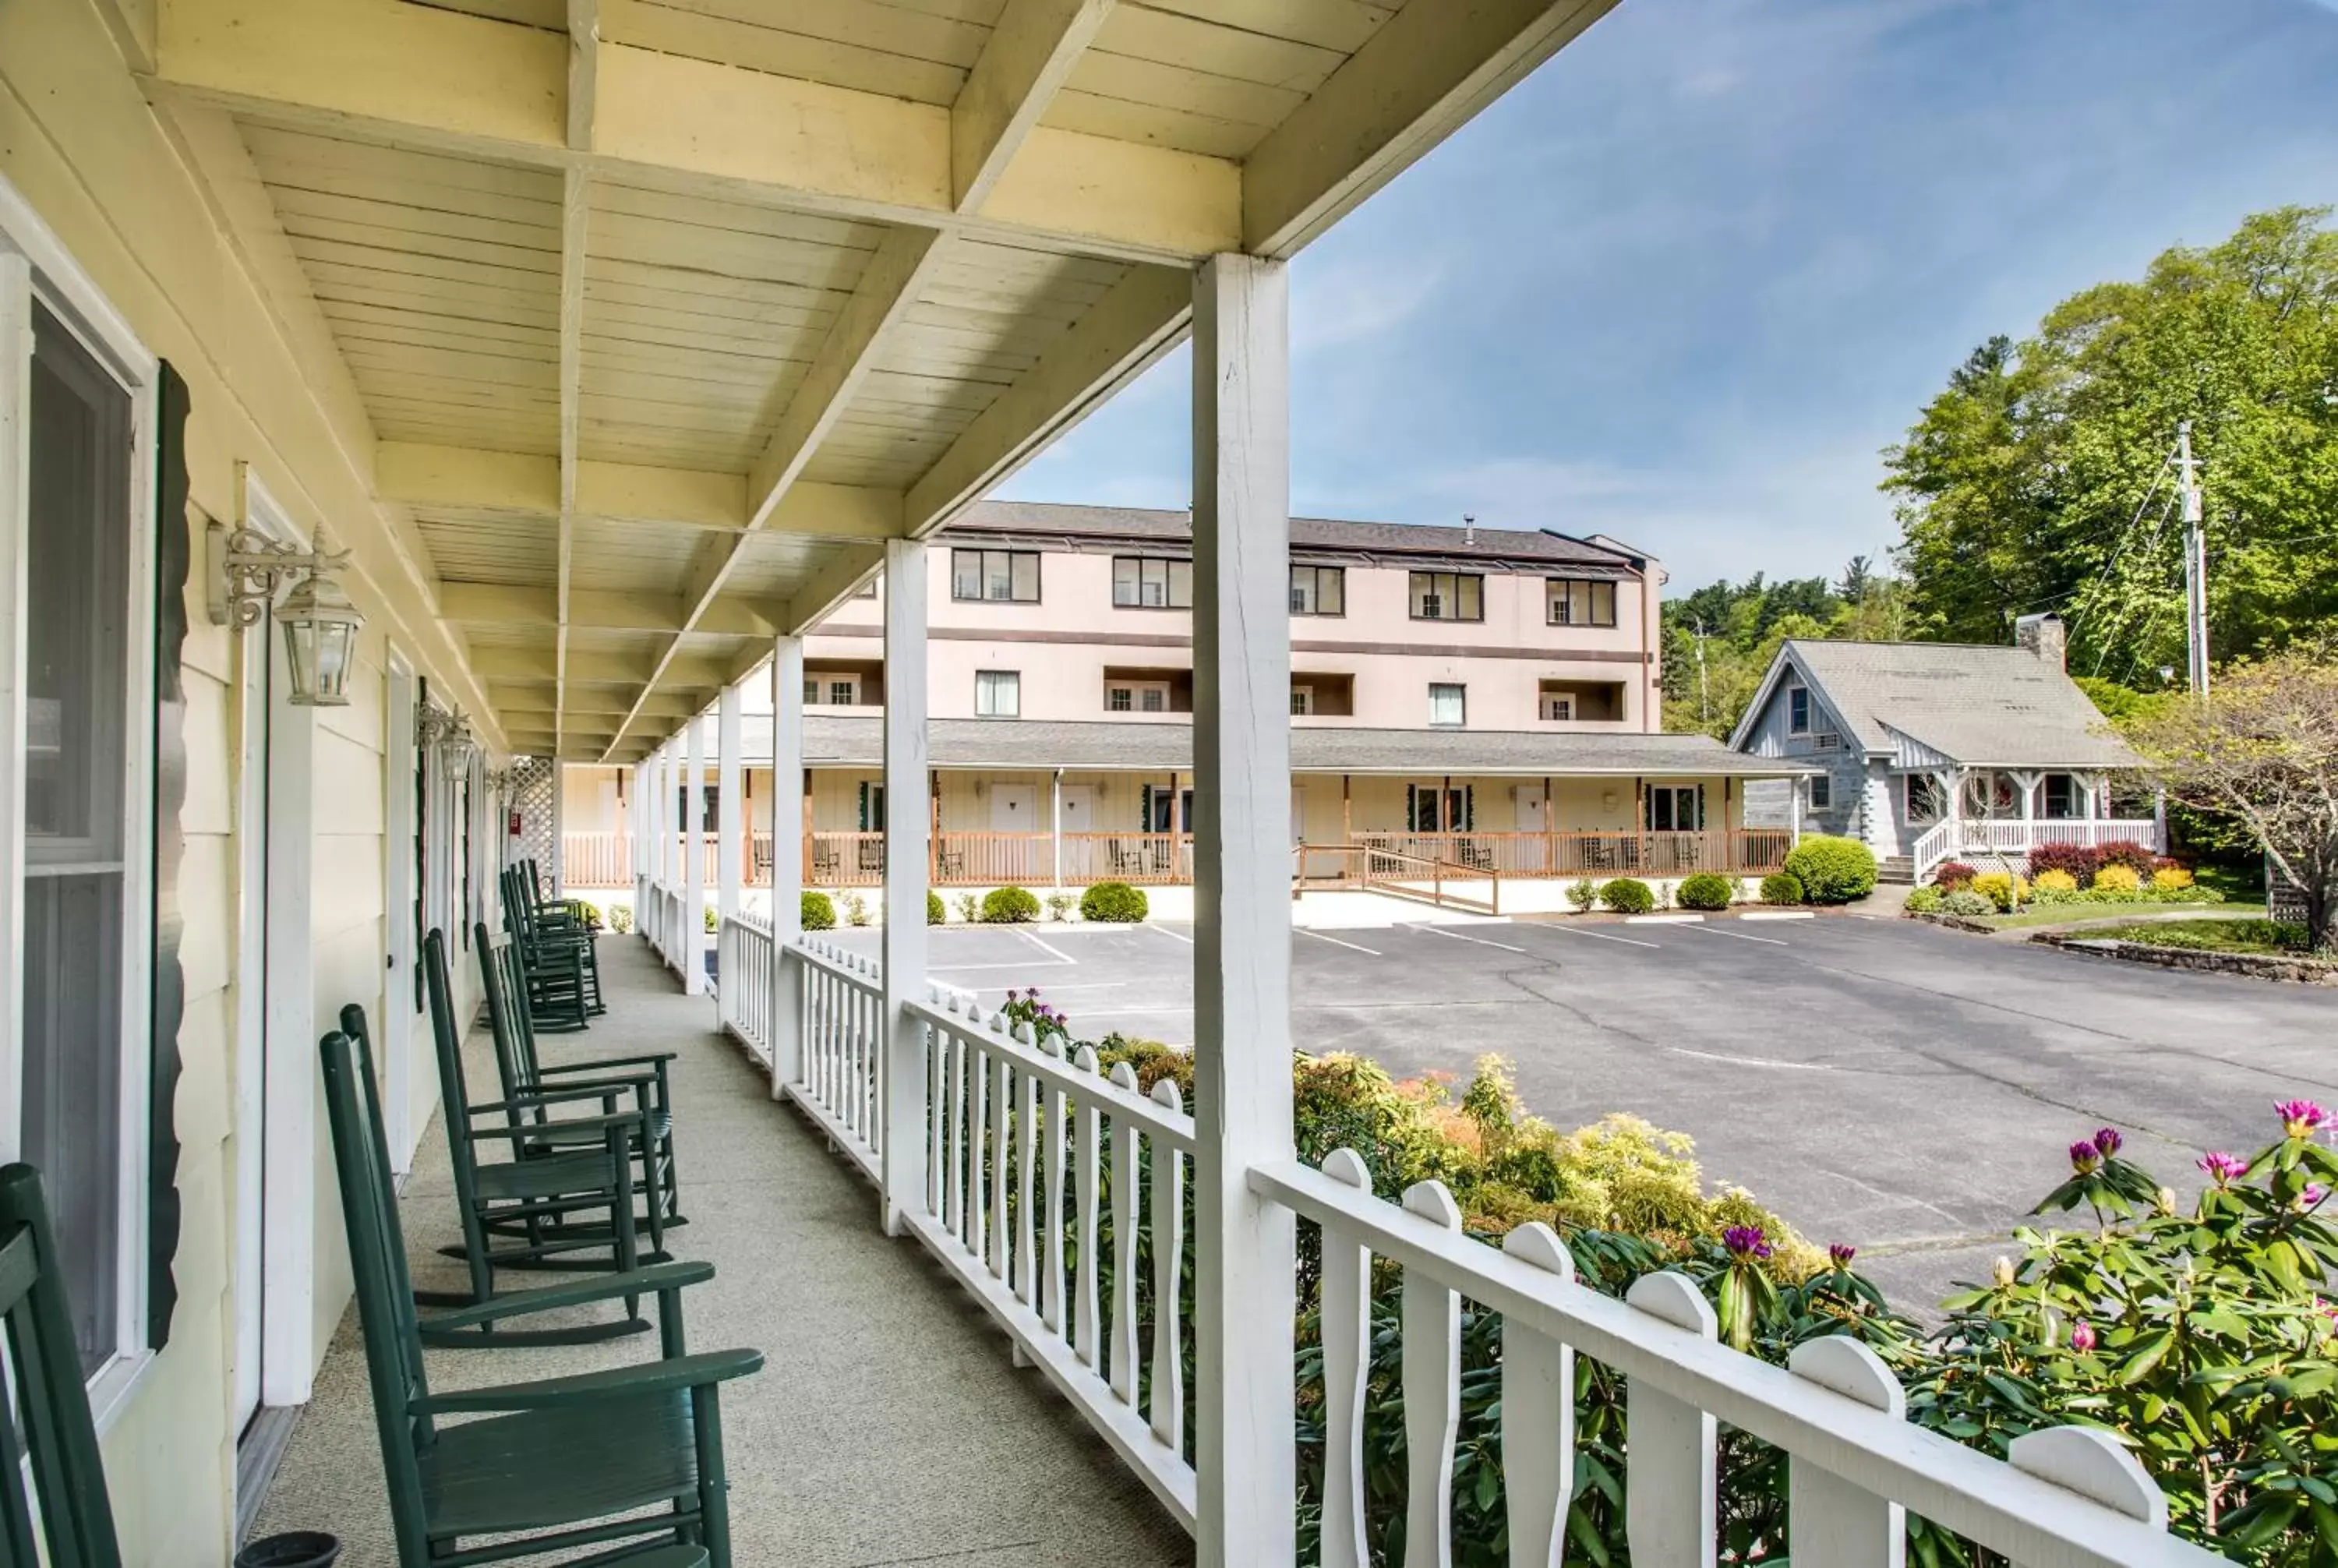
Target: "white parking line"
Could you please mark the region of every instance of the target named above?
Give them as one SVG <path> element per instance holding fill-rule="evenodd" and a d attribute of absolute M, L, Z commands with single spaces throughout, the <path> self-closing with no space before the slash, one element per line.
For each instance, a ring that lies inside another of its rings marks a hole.
<path fill-rule="evenodd" d="M 928 973 L 942 973 L 1007 970 L 1027 973 L 1035 968 L 1066 966 L 1073 961 L 1066 959 L 1060 963 L 1004 963 L 939 965 L 928 965 Z"/>
<path fill-rule="evenodd" d="M 1378 951 L 1304 927 L 1294 927 L 1295 934 L 1308 936 L 1372 956 L 1381 956 Z"/>
<path fill-rule="evenodd" d="M 1790 946 L 1786 942 L 1777 939 L 1729 930 L 1714 926 L 1702 926 L 1695 928 L 1704 933 L 1741 940 L 1775 946 Z"/>
<path fill-rule="evenodd" d="M 1066 965 L 1077 962 L 1067 955 L 1031 934 L 1018 929 L 1015 933 Z"/>
<path fill-rule="evenodd" d="M 1159 926 L 1146 923 L 1144 928 L 1154 931 L 1190 946 L 1194 945 L 1193 937 L 1182 936 Z"/>
<path fill-rule="evenodd" d="M 1405 928 L 1440 936 L 1453 939 L 1524 955 L 1529 953 L 1527 949 L 1478 937 L 1467 936 L 1435 926 L 1408 925 Z"/>
<path fill-rule="evenodd" d="M 1566 925 L 1549 924 L 1539 928 L 1570 936 L 1610 941 L 1652 949 L 1660 948 L 1660 944 Z"/>

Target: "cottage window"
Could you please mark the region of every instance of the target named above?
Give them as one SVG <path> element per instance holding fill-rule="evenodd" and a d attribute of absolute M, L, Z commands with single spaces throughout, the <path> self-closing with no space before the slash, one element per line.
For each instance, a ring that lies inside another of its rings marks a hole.
<path fill-rule="evenodd" d="M 1696 831 L 1704 827 L 1703 791 L 1699 785 L 1653 787 L 1647 793 L 1647 825 L 1650 831 Z"/>
<path fill-rule="evenodd" d="M 1476 622 L 1483 621 L 1482 576 L 1448 573 L 1413 573 L 1410 574 L 1410 614 L 1416 620 Z"/>
<path fill-rule="evenodd" d="M 976 673 L 976 712 L 978 717 L 1019 718 L 1019 671 L 982 671 Z"/>
<path fill-rule="evenodd" d="M 1812 811 L 1825 811 L 1832 808 L 1832 780 L 1830 775 L 1819 774 L 1811 777 L 1808 781 L 1808 803 Z"/>
<path fill-rule="evenodd" d="M 1038 603 L 1040 598 L 1040 558 L 1037 553 L 992 550 L 954 549 L 952 553 L 952 599 L 959 601 L 1017 603 Z"/>
<path fill-rule="evenodd" d="M 1928 775 L 1911 774 L 1904 779 L 1905 818 L 1911 824 L 1928 824 L 1940 820 L 1944 814 L 1943 792 L 1938 780 Z"/>
<path fill-rule="evenodd" d="M 1787 692 L 1789 733 L 1795 735 L 1809 734 L 1811 727 L 1811 702 L 1808 688 L 1799 685 L 1790 686 Z"/>

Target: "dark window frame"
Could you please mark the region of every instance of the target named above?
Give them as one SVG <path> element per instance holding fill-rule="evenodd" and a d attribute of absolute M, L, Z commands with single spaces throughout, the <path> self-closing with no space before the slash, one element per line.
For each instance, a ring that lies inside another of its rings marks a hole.
<path fill-rule="evenodd" d="M 1615 629 L 1618 623 L 1617 583 L 1613 579 L 1552 577 L 1545 579 L 1547 624 L 1557 626 Z M 1587 590 L 1586 601 L 1590 612 L 1589 618 L 1578 621 L 1572 618 L 1572 590 L 1578 585 Z M 1606 589 L 1606 618 L 1598 618 L 1598 589 Z"/>
<path fill-rule="evenodd" d="M 1112 604 L 1115 609 L 1188 612 L 1193 608 L 1193 564 L 1190 557 L 1136 554 L 1116 554 L 1112 557 Z M 1161 567 L 1162 603 L 1147 603 L 1144 597 L 1145 567 Z M 1137 567 L 1136 599 L 1125 600 L 1121 597 L 1120 572 L 1124 563 Z M 1174 568 L 1184 567 L 1184 603 L 1177 601 L 1179 573 Z"/>
<path fill-rule="evenodd" d="M 1290 613 L 1294 616 L 1344 618 L 1346 613 L 1345 565 L 1295 564 L 1290 567 L 1291 593 Z M 1297 581 L 1302 573 L 1311 574 L 1313 579 L 1312 603 L 1318 607 L 1311 609 L 1300 608 Z M 1320 608 L 1324 601 L 1322 583 L 1327 573 L 1339 583 L 1338 596 L 1340 608 L 1333 610 Z"/>
<path fill-rule="evenodd" d="M 954 602 L 1030 604 L 1042 603 L 1044 595 L 1044 553 L 1036 551 L 953 546 L 950 554 L 951 595 Z M 987 591 L 990 577 L 988 558 L 995 556 L 1007 558 L 1008 592 L 1004 597 L 991 595 Z M 970 594 L 960 591 L 960 558 L 967 556 L 977 557 L 977 578 L 978 592 Z M 1027 558 L 1032 564 L 1031 592 L 1027 597 L 1015 593 L 1015 561 Z"/>
<path fill-rule="evenodd" d="M 1484 573 L 1411 571 L 1408 579 L 1408 610 L 1410 620 L 1458 623 L 1483 623 L 1485 617 Z M 1459 612 L 1464 583 L 1475 583 L 1476 613 L 1468 615 L 1445 612 L 1446 589 L 1439 584 L 1449 584 L 1453 612 Z M 1432 594 L 1438 599 L 1441 612 L 1433 615 L 1421 613 L 1420 606 L 1424 598 Z M 1418 585 L 1423 578 L 1430 580 L 1431 587 L 1424 593 Z"/>

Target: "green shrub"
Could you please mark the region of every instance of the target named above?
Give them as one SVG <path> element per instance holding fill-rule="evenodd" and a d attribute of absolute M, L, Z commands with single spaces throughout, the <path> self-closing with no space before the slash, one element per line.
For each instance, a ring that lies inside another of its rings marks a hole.
<path fill-rule="evenodd" d="M 613 903 L 608 907 L 604 915 L 612 933 L 621 935 L 630 933 L 634 926 L 633 910 L 631 905 L 621 903 Z"/>
<path fill-rule="evenodd" d="M 929 889 L 926 896 L 926 906 L 927 923 L 930 926 L 940 926 L 947 923 L 948 916 L 944 901 L 938 893 Z"/>
<path fill-rule="evenodd" d="M 1646 914 L 1655 907 L 1655 895 L 1647 884 L 1636 878 L 1619 877 L 1608 881 L 1599 889 L 1599 898 L 1602 905 L 1610 910 L 1626 914 Z"/>
<path fill-rule="evenodd" d="M 1587 911 L 1597 902 L 1599 884 L 1592 878 L 1583 877 L 1571 882 L 1565 889 L 1566 899 L 1578 911 Z"/>
<path fill-rule="evenodd" d="M 1036 895 L 1020 887 L 1007 886 L 994 889 L 983 899 L 980 919 L 985 923 L 1000 924 L 1028 923 L 1036 919 L 1041 912 L 1041 905 Z"/>
<path fill-rule="evenodd" d="M 1760 886 L 1761 902 L 1773 906 L 1798 906 L 1804 902 L 1804 890 L 1799 877 L 1783 870 L 1764 876 Z"/>
<path fill-rule="evenodd" d="M 837 913 L 832 900 L 824 893 L 807 890 L 801 895 L 801 926 L 807 931 L 833 929 L 837 922 Z"/>
<path fill-rule="evenodd" d="M 844 914 L 849 924 L 856 927 L 865 927 L 870 924 L 870 912 L 867 898 L 857 891 L 844 895 Z M 929 923 L 940 923 L 934 916 L 934 905 L 929 893 L 928 912 Z"/>
<path fill-rule="evenodd" d="M 1675 900 L 1683 909 L 1704 911 L 1724 910 L 1730 906 L 1738 889 L 1731 879 L 1717 873 L 1696 873 L 1683 879 L 1675 890 Z"/>
<path fill-rule="evenodd" d="M 1940 913 L 1968 917 L 1983 916 L 1998 913 L 1998 906 L 1987 896 L 1968 888 L 1961 888 L 1941 895 L 1938 907 Z"/>
<path fill-rule="evenodd" d="M 1142 890 L 1122 882 L 1101 882 L 1089 887 L 1081 897 L 1079 908 L 1083 920 L 1102 923 L 1138 923 L 1147 919 L 1150 903 Z"/>
<path fill-rule="evenodd" d="M 714 934 L 719 928 L 719 915 L 715 906 L 709 905 L 702 909 L 702 924 L 704 931 L 709 934 Z"/>
<path fill-rule="evenodd" d="M 1076 897 L 1066 892 L 1058 891 L 1049 895 L 1046 901 L 1049 920 L 1057 923 L 1066 923 L 1078 904 Z"/>
<path fill-rule="evenodd" d="M 2009 912 L 2029 899 L 2031 891 L 2029 882 L 2002 871 L 1977 875 L 1969 885 L 1969 890 L 1989 900 L 1997 912 Z"/>
<path fill-rule="evenodd" d="M 1877 867 L 1873 853 L 1858 840 L 1824 835 L 1805 836 L 1787 856 L 1784 869 L 1798 879 L 1809 902 L 1824 905 L 1842 904 L 1867 896 L 1876 886 Z"/>
<path fill-rule="evenodd" d="M 1911 888 L 1903 906 L 1907 913 L 1920 914 L 1934 912 L 1940 908 L 1945 895 L 1937 886 L 1921 886 Z"/>
<path fill-rule="evenodd" d="M 981 917 L 981 897 L 969 890 L 957 895 L 954 900 L 960 922 L 971 924 L 977 922 Z"/>

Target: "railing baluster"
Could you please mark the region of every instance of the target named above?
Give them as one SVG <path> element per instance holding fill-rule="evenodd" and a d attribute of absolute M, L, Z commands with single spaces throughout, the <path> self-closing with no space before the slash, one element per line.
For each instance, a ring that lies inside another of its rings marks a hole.
<path fill-rule="evenodd" d="M 1076 1293 L 1074 1337 L 1076 1353 L 1086 1366 L 1096 1367 L 1100 1352 L 1098 1240 L 1099 1184 L 1099 1112 L 1095 1091 L 1095 1086 L 1084 1085 L 1076 1105 L 1076 1177 L 1077 1228 Z M 1093 1080 L 1098 1077 L 1097 1058 L 1092 1046 L 1081 1045 L 1074 1064 L 1076 1070 Z"/>
<path fill-rule="evenodd" d="M 1115 1269 L 1107 1364 L 1112 1389 L 1122 1402 L 1135 1407 L 1137 1399 L 1136 1333 L 1138 1206 L 1137 1193 L 1137 1130 L 1133 1121 L 1122 1114 L 1112 1122 L 1111 1219 Z M 1109 1080 L 1115 1087 L 1135 1099 L 1138 1084 L 1133 1067 L 1125 1061 L 1114 1066 Z"/>
<path fill-rule="evenodd" d="M 1460 1308 L 1459 1292 L 1418 1269 L 1408 1268 L 1401 1289 L 1402 1338 L 1400 1375 L 1404 1399 L 1408 1464 L 1404 1568 L 1449 1568 L 1452 1479 L 1459 1424 Z M 1406 1210 L 1457 1233 L 1462 1221 L 1458 1206 L 1442 1182 L 1430 1181 L 1416 1183 L 1403 1194 Z"/>
<path fill-rule="evenodd" d="M 1626 1533 L 1635 1568 L 1713 1568 L 1716 1553 L 1715 1419 L 1708 1412 L 1661 1391 L 1646 1378 L 1633 1378 L 1628 1387 L 1626 1416 L 1632 1451 L 1626 1472 Z M 1644 1275 L 1627 1290 L 1626 1303 L 1659 1320 L 1708 1339 L 1717 1336 L 1714 1312 L 1694 1283 L 1675 1269 Z"/>
<path fill-rule="evenodd" d="M 1321 1522 L 1321 1568 L 1363 1568 L 1370 1561 L 1365 1534 L 1363 1455 L 1363 1411 L 1370 1337 L 1369 1250 L 1344 1229 L 1327 1223 L 1321 1227 L 1322 1269 L 1320 1314 L 1325 1380 L 1325 1458 L 1323 1504 Z M 1325 1174 L 1363 1192 L 1372 1189 L 1369 1169 L 1355 1150 L 1337 1149 L 1321 1163 Z"/>
<path fill-rule="evenodd" d="M 1038 1309 L 1038 1272 L 1035 1239 L 1035 1201 L 1038 1184 L 1036 1168 L 1039 1156 L 1039 1093 L 1037 1081 L 1028 1071 L 1018 1073 L 1019 1088 L 1017 1117 L 1018 1156 L 1016 1161 L 1017 1196 L 1015 1223 L 1016 1293 L 1024 1305 Z M 1015 1040 L 1027 1046 L 1035 1044 L 1032 1025 L 1026 1022 L 1015 1030 Z"/>
<path fill-rule="evenodd" d="M 1789 1539 L 1795 1568 L 1900 1568 L 1904 1561 L 1906 1532 L 1904 1510 L 1797 1455 L 1790 1460 L 1788 1507 Z M 1789 1355 L 1788 1368 L 1797 1376 L 1871 1407 L 1904 1419 L 1905 1394 L 1894 1374 L 1871 1348 L 1847 1336 L 1831 1335 L 1798 1345 Z"/>
<path fill-rule="evenodd" d="M 947 1078 L 951 1040 L 947 1034 L 937 1037 L 934 1031 L 927 1030 L 928 1044 L 925 1057 L 928 1084 L 925 1133 L 928 1144 L 926 1169 L 926 1212 L 940 1220 L 947 1230 L 949 1219 L 945 1210 L 945 1196 L 948 1189 L 945 1136 L 948 1114 Z"/>
<path fill-rule="evenodd" d="M 1041 1298 L 1041 1318 L 1049 1330 L 1059 1337 L 1066 1331 L 1066 1093 L 1052 1081 L 1045 1088 L 1046 1198 L 1042 1211 L 1046 1278 Z M 1040 1052 L 1053 1059 L 1062 1060 L 1059 1037 L 1052 1033 L 1040 1042 Z"/>
<path fill-rule="evenodd" d="M 1183 1350 L 1180 1312 L 1184 1227 L 1183 1152 L 1157 1138 L 1153 1152 L 1151 1200 L 1154 1278 L 1150 1416 L 1154 1436 L 1174 1455 L 1184 1455 Z M 1155 1083 L 1151 1099 L 1173 1112 L 1183 1113 L 1182 1095 L 1174 1080 L 1164 1076 Z"/>
<path fill-rule="evenodd" d="M 1013 1071 L 1009 1055 L 1001 1050 L 995 1058 L 993 1148 L 990 1175 L 991 1206 L 990 1267 L 993 1277 L 1003 1282 L 1010 1279 L 1009 1226 L 1010 1220 L 1009 1183 L 1011 1140 L 1016 1121 L 1011 1096 Z"/>
<path fill-rule="evenodd" d="M 1574 1476 L 1575 1393 L 1572 1348 L 1514 1318 L 1505 1318 L 1502 1328 L 1501 1420 L 1500 1437 L 1511 1568 L 1557 1568 Z M 1554 1230 L 1540 1221 L 1518 1226 L 1504 1239 L 1504 1251 L 1567 1282 L 1575 1279 L 1575 1261 Z"/>
<path fill-rule="evenodd" d="M 2167 1499 L 2134 1455 L 2107 1433 L 2093 1428 L 2064 1426 L 2035 1430 L 2013 1440 L 2007 1455 L 2013 1466 L 2162 1533 L 2167 1528 Z M 2048 1568 L 2045 1560 L 2019 1568 Z"/>
<path fill-rule="evenodd" d="M 947 1102 L 938 1098 L 934 1102 L 938 1116 L 947 1117 L 947 1161 L 943 1220 L 946 1229 L 963 1239 L 966 1213 L 965 1176 L 967 1090 L 965 1078 L 966 1044 L 963 1036 L 953 1031 L 934 1039 L 934 1051 L 948 1076 Z"/>
<path fill-rule="evenodd" d="M 960 1232 L 961 1240 L 977 1258 L 983 1254 L 987 1240 L 985 1155 L 987 1144 L 987 1122 L 989 1055 L 977 1045 L 969 1045 L 968 1063 L 969 1101 L 967 1122 L 966 1159 L 967 1206 Z"/>

